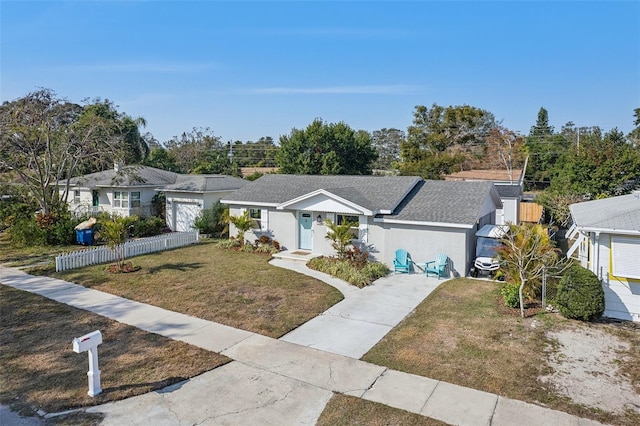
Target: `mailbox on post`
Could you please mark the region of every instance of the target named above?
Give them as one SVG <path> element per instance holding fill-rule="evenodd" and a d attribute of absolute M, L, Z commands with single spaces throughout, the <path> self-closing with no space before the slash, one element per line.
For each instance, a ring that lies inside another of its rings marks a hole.
<path fill-rule="evenodd" d="M 73 351 L 77 353 L 88 352 L 89 364 L 89 371 L 87 372 L 89 388 L 88 395 L 92 397 L 102 392 L 100 384 L 100 372 L 98 364 L 98 357 L 97 346 L 102 343 L 102 336 L 99 330 L 74 339 L 73 340 Z"/>

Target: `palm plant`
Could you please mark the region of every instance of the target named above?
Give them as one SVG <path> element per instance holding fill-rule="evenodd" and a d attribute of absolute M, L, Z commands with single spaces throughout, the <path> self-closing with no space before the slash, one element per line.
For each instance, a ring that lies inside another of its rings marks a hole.
<path fill-rule="evenodd" d="M 358 223 L 346 221 L 339 225 L 328 219 L 324 221 L 329 230 L 325 238 L 328 240 L 332 241 L 332 246 L 336 251 L 338 259 L 344 259 L 347 249 L 351 244 L 352 240 L 354 237 L 351 232 L 351 228 L 358 225 L 356 224 Z"/>
<path fill-rule="evenodd" d="M 250 217 L 248 209 L 242 215 L 238 216 L 229 216 L 229 221 L 235 226 L 238 231 L 238 238 L 240 241 L 241 246 L 243 246 L 245 241 L 244 238 L 245 234 L 254 224 L 254 219 Z"/>
<path fill-rule="evenodd" d="M 100 237 L 104 239 L 108 247 L 114 252 L 116 259 L 117 270 L 122 272 L 126 258 L 125 246 L 124 245 L 127 239 L 127 232 L 129 225 L 136 221 L 137 217 L 133 216 L 129 217 L 122 217 L 115 215 L 108 219 L 102 222 L 102 226 L 100 232 Z"/>

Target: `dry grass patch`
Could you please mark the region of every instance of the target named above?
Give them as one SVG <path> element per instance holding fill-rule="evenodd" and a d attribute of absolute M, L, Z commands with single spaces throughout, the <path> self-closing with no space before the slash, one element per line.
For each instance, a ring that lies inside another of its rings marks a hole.
<path fill-rule="evenodd" d="M 0 264 L 7 264 L 11 266 L 20 266 L 34 264 L 47 263 L 52 264 L 55 270 L 55 256 L 64 253 L 86 248 L 78 245 L 66 246 L 17 246 L 11 243 L 9 236 L 6 232 L 0 232 Z"/>
<path fill-rule="evenodd" d="M 105 264 L 50 275 L 91 288 L 234 327 L 277 338 L 321 313 L 342 299 L 342 294 L 332 287 L 316 279 L 288 270 L 268 265 L 269 256 L 215 248 L 215 241 L 209 241 L 175 250 L 137 257 L 130 259 L 140 270 L 134 273 L 120 274 L 105 273 Z"/>
<path fill-rule="evenodd" d="M 437 420 L 381 404 L 341 394 L 335 394 L 328 403 L 317 422 L 317 426 L 388 426 L 392 425 L 413 426 L 439 426 L 447 424 Z"/>
<path fill-rule="evenodd" d="M 226 363 L 229 359 L 221 355 L 137 329 L 88 312 L 55 302 L 40 296 L 0 285 L 0 316 L 2 325 L 0 332 L 0 402 L 26 413 L 39 409 L 49 412 L 56 412 L 72 408 L 100 404 L 152 391 L 200 374 Z M 72 351 L 72 339 L 99 329 L 103 336 L 103 343 L 99 347 L 102 393 L 93 398 L 87 396 L 88 386 L 87 376 L 88 358 L 86 353 L 77 354 Z"/>
<path fill-rule="evenodd" d="M 546 336 L 548 332 L 585 325 L 551 314 L 542 314 L 521 320 L 517 311 L 502 306 L 497 284 L 489 281 L 465 279 L 457 279 L 442 284 L 407 318 L 364 356 L 364 360 L 398 370 L 497 394 L 519 400 L 538 403 L 573 414 L 615 424 L 634 424 L 639 418 L 633 414 L 617 415 L 575 403 L 538 378 L 552 374 L 549 359 L 551 353 L 558 349 L 558 342 Z M 622 368 L 623 373 L 628 375 L 633 383 L 637 384 L 639 379 L 637 366 L 640 361 L 638 334 L 633 338 L 626 334 L 631 348 L 626 352 L 628 366 Z"/>

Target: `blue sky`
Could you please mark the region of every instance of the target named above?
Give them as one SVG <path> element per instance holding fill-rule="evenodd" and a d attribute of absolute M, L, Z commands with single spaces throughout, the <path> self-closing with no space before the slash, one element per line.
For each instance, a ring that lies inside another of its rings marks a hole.
<path fill-rule="evenodd" d="M 124 113 L 147 119 L 147 128 L 161 143 L 194 127 L 208 127 L 223 140 L 256 140 L 262 136 L 277 138 L 295 128 L 303 128 L 319 117 L 328 122 L 344 121 L 354 129 L 374 130 L 393 127 L 406 130 L 416 105 L 471 105 L 490 111 L 509 128 L 527 134 L 542 105 L 549 111 L 550 122 L 558 129 L 569 120 L 581 126 L 599 125 L 606 130 L 617 127 L 626 133 L 633 128 L 633 109 L 640 107 L 640 1 L 575 2 L 571 1 L 447 2 L 425 1 L 401 2 L 336 2 L 106 1 L 0 1 L 0 101 L 13 100 L 43 86 L 74 102 L 97 97 L 111 99 Z"/>

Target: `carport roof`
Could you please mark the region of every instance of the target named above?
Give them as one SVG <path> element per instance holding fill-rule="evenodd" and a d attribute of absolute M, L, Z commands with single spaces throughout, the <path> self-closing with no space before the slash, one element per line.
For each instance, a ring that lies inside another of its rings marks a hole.
<path fill-rule="evenodd" d="M 179 181 L 173 184 L 165 186 L 162 190 L 169 192 L 193 192 L 197 193 L 212 192 L 231 190 L 235 190 L 244 186 L 247 182 L 242 179 L 230 176 L 222 175 L 181 175 Z"/>
<path fill-rule="evenodd" d="M 317 175 L 295 175 L 267 174 L 240 189 L 223 200 L 227 204 L 242 204 L 246 205 L 257 204 L 266 204 L 279 205 L 317 191 L 322 190 L 348 200 L 373 212 L 386 211 L 392 211 L 422 178 L 412 176 L 362 176 L 340 175 L 321 176 Z"/>
<path fill-rule="evenodd" d="M 401 222 L 418 222 L 459 224 L 470 225 L 475 224 L 479 217 L 487 197 L 491 197 L 496 204 L 500 206 L 500 201 L 496 190 L 492 182 L 484 181 L 434 181 L 430 180 L 420 182 L 399 206 L 394 214 L 384 216 L 382 220 L 389 220 Z"/>

